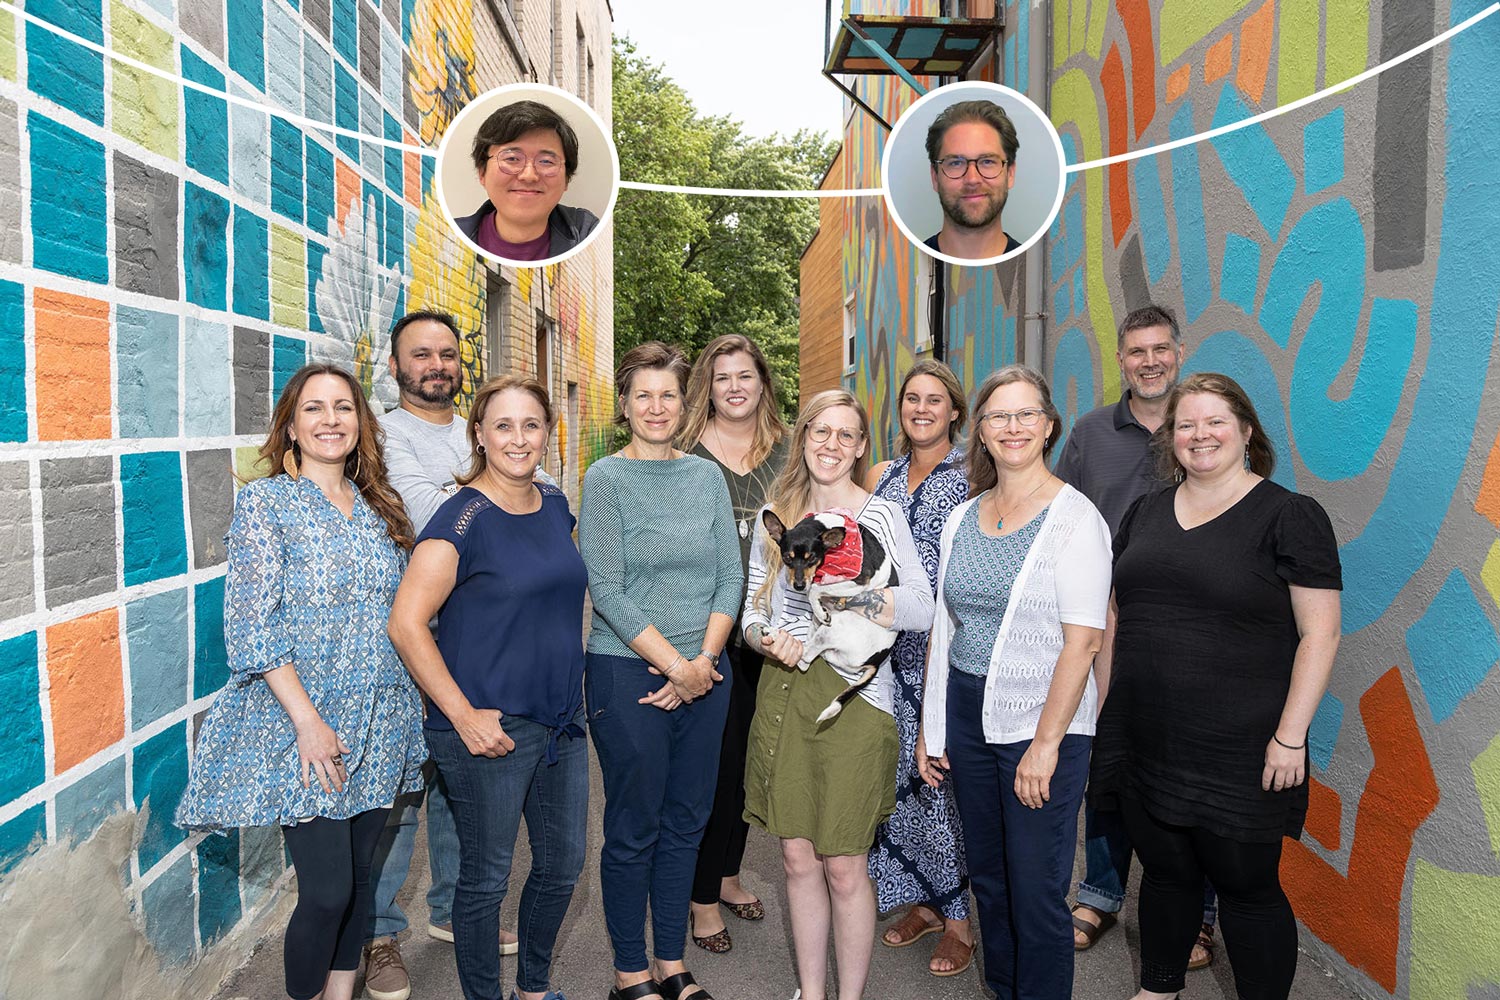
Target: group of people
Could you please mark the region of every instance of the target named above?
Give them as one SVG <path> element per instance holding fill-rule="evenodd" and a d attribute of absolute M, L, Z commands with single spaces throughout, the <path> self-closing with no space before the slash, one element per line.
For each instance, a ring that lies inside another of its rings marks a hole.
<path fill-rule="evenodd" d="M 831 935 L 839 998 L 864 996 L 879 913 L 906 909 L 878 940 L 900 948 L 938 934 L 927 968 L 937 977 L 963 973 L 974 961 L 973 894 L 987 986 L 1005 1000 L 1071 997 L 1074 955 L 1115 923 L 1133 848 L 1140 861 L 1141 1000 L 1174 996 L 1213 938 L 1203 907 L 1216 904 L 1241 998 L 1287 998 L 1296 964 L 1296 925 L 1277 873 L 1282 836 L 1299 836 L 1307 802 L 1306 733 L 1330 673 L 1339 634 L 1338 547 L 1321 506 L 1270 481 L 1275 455 L 1247 395 L 1227 375 L 1179 377 L 1182 337 L 1170 312 L 1151 305 L 1127 315 L 1118 337 L 1122 400 L 1080 418 L 1053 464 L 1063 424 L 1043 375 L 1019 364 L 990 373 L 970 399 L 942 362 L 919 361 L 900 382 L 895 459 L 872 468 L 869 414 L 843 389 L 814 394 L 786 428 L 763 353 L 742 335 L 717 337 L 693 363 L 656 341 L 625 351 L 615 376 L 624 446 L 586 471 L 577 518 L 541 468 L 556 418 L 545 387 L 520 375 L 490 378 L 458 419 L 457 330 L 441 313 L 404 316 L 390 338 L 403 407 L 376 420 L 351 374 L 311 364 L 287 382 L 261 453 L 269 473 L 240 490 L 229 534 L 225 630 L 233 677 L 204 720 L 178 822 L 193 828 L 281 825 L 300 890 L 285 941 L 286 990 L 294 1000 L 351 1000 L 362 955 L 374 1000 L 403 1000 L 411 991 L 394 936 L 406 923 L 393 899 L 405 877 L 424 793 L 433 881 L 429 934 L 451 937 L 465 998 L 501 998 L 500 953 L 519 951 L 513 1000 L 561 1000 L 550 979 L 553 948 L 585 859 L 591 737 L 605 792 L 600 886 L 615 968 L 610 1000 L 713 1000 L 685 965 L 686 941 L 718 954 L 734 946 L 724 913 L 758 921 L 765 908 L 738 878 L 750 822 L 780 839 L 800 1000 L 826 998 Z M 788 525 L 827 510 L 843 512 L 876 540 L 895 566 L 889 587 L 822 599 L 825 611 L 858 614 L 898 634 L 890 655 L 837 716 L 818 716 L 856 677 L 820 656 L 802 663 L 816 611 L 789 579 L 763 517 Z M 498 923 L 522 817 L 532 849 L 515 936 Z M 1087 874 L 1071 912 L 1067 900 L 1085 795 Z"/>

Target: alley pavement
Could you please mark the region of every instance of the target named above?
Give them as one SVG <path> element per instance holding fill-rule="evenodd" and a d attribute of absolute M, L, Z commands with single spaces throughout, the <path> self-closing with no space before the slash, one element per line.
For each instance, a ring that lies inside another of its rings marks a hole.
<path fill-rule="evenodd" d="M 741 880 L 765 902 L 766 918 L 752 924 L 725 914 L 735 944 L 728 954 L 714 956 L 688 943 L 686 959 L 696 978 L 720 1000 L 789 1000 L 797 986 L 791 952 L 791 936 L 779 853 L 775 839 L 752 827 Z M 612 984 L 611 955 L 605 930 L 598 875 L 603 797 L 597 765 L 592 764 L 588 859 L 557 944 L 551 983 L 571 1000 L 605 1000 Z M 428 883 L 425 838 L 419 840 L 407 883 L 398 899 L 413 927 L 402 935 L 399 944 L 413 983 L 412 1000 L 462 1000 L 451 944 L 427 937 L 425 895 Z M 898 950 L 876 942 L 866 999 L 916 998 L 981 1000 L 990 995 L 983 984 L 978 953 L 972 968 L 956 977 L 938 978 L 925 971 L 936 935 Z M 1135 892 L 1139 870 L 1133 873 L 1124 919 L 1089 951 L 1076 954 L 1074 997 L 1080 1000 L 1126 1000 L 1135 993 L 1139 954 Z M 279 934 L 264 941 L 249 963 L 226 983 L 214 1000 L 283 1000 L 282 940 Z M 1292 998 L 1296 1000 L 1358 1000 L 1359 995 L 1331 977 L 1305 951 L 1300 957 Z M 1183 1000 L 1234 1000 L 1233 980 L 1221 941 L 1212 967 L 1189 973 Z M 502 918 L 503 925 L 514 929 L 516 908 L 530 860 L 523 823 Z M 509 995 L 515 971 L 514 958 L 503 958 L 502 975 Z M 880 922 L 881 930 L 895 921 L 894 915 Z M 829 983 L 829 998 L 836 997 L 835 984 Z M 1076 857 L 1081 868 L 1081 845 Z"/>

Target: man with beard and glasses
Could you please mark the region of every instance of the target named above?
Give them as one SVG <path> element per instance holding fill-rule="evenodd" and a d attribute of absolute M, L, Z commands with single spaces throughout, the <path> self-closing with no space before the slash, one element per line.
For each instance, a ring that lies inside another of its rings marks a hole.
<path fill-rule="evenodd" d="M 457 414 L 454 402 L 461 386 L 460 341 L 453 317 L 438 312 L 420 311 L 403 316 L 392 327 L 389 365 L 400 389 L 400 406 L 378 418 L 385 435 L 385 457 L 390 483 L 399 493 L 418 535 L 450 493 L 456 472 L 465 469 L 471 460 L 465 420 Z M 411 984 L 396 943 L 396 935 L 409 925 L 395 898 L 408 876 L 422 801 L 421 792 L 397 799 L 376 851 L 371 877 L 375 884 L 375 914 L 366 949 L 366 983 L 371 1000 L 407 1000 Z M 429 908 L 428 935 L 452 942 L 452 905 L 459 867 L 459 843 L 444 784 L 434 772 L 427 783 L 428 853 L 432 885 L 425 898 Z M 518 948 L 515 934 L 501 931 L 501 954 L 514 954 Z"/>
<path fill-rule="evenodd" d="M 1002 229 L 1002 212 L 1014 181 L 1019 144 L 1014 124 L 1000 105 L 985 99 L 957 102 L 941 112 L 928 129 L 926 141 L 932 184 L 944 213 L 942 230 L 924 242 L 927 247 L 950 257 L 976 260 L 994 258 L 1018 249 L 1020 244 Z"/>
<path fill-rule="evenodd" d="M 1113 535 L 1127 510 L 1138 497 L 1166 485 L 1156 478 L 1149 440 L 1164 420 L 1167 396 L 1177 381 L 1184 351 L 1179 327 L 1172 310 L 1150 303 L 1129 313 L 1118 328 L 1117 354 L 1124 390 L 1119 401 L 1090 411 L 1075 422 L 1053 472 L 1088 497 L 1105 518 Z M 1118 813 L 1099 813 L 1085 807 L 1085 876 L 1079 884 L 1073 914 L 1076 950 L 1087 949 L 1119 920 L 1133 851 Z M 1206 882 L 1203 926 L 1188 968 L 1201 968 L 1211 963 L 1217 898 Z M 1113 642 L 1113 633 L 1105 632 L 1105 649 Z"/>

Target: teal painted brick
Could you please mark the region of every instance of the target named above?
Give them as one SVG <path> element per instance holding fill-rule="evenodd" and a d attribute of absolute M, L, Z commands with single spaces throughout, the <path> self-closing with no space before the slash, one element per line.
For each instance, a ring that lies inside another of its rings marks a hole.
<path fill-rule="evenodd" d="M 147 938 L 158 953 L 171 964 L 184 964 L 194 956 L 194 942 L 192 857 L 185 855 L 160 874 L 142 893 L 142 907 L 144 912 Z"/>
<path fill-rule="evenodd" d="M 183 88 L 184 119 L 186 128 L 186 162 L 189 167 L 225 184 L 229 182 L 229 148 L 228 105 L 226 101 L 191 88 Z M 224 92 L 226 84 L 224 75 L 184 45 L 181 49 L 182 72 L 185 79 Z"/>
<path fill-rule="evenodd" d="M 126 634 L 132 692 L 131 721 L 133 729 L 140 729 L 187 704 L 188 693 L 188 589 L 178 589 L 127 603 L 125 610 Z"/>
<path fill-rule="evenodd" d="M 40 804 L 23 812 L 8 822 L 0 826 L 0 875 L 5 872 L 31 852 L 38 838 L 45 837 L 45 808 Z"/>
<path fill-rule="evenodd" d="M 234 212 L 233 239 L 235 257 L 233 307 L 236 313 L 261 319 L 269 319 L 269 266 L 268 225 L 265 219 L 237 206 Z"/>
<path fill-rule="evenodd" d="M 230 830 L 225 833 L 207 836 L 197 846 L 198 859 L 199 931 L 201 944 L 205 947 L 231 929 L 242 917 L 239 893 L 240 839 L 238 830 Z"/>
<path fill-rule="evenodd" d="M 41 784 L 46 779 L 44 741 L 39 695 L 39 674 L 36 633 L 28 632 L 0 642 L 0 704 L 6 706 L 0 717 L 0 802 L 9 802 Z"/>
<path fill-rule="evenodd" d="M 104 146 L 32 110 L 27 117 L 30 146 L 33 261 L 37 268 L 95 283 L 107 283 L 109 276 Z"/>
<path fill-rule="evenodd" d="M 116 308 L 116 378 L 120 436 L 124 438 L 176 437 L 178 433 L 178 404 L 177 381 L 174 375 L 178 368 L 178 321 L 175 315 L 121 305 Z"/>
<path fill-rule="evenodd" d="M 24 289 L 21 284 L 0 280 L 0 441 L 21 442 L 27 440 L 28 424 L 26 408 L 25 377 L 26 370 L 24 336 Z"/>
<path fill-rule="evenodd" d="M 44 28 L 27 24 L 24 30 L 27 55 L 27 83 L 33 92 L 64 107 L 101 126 L 104 120 L 104 80 L 103 57 Z M 24 6 L 27 12 L 68 32 L 98 44 L 104 44 L 101 0 L 29 0 Z"/>
<path fill-rule="evenodd" d="M 149 800 L 150 815 L 138 849 L 140 868 L 143 872 L 152 867 L 187 835 L 172 822 L 186 784 L 188 771 L 186 723 L 178 723 L 133 749 L 133 780 L 134 804 L 138 809 Z"/>
<path fill-rule="evenodd" d="M 227 301 L 228 261 L 226 234 L 229 218 L 229 203 L 225 198 L 187 181 L 184 186 L 184 220 L 183 267 L 186 294 L 189 302 L 212 310 L 225 310 Z"/>
<path fill-rule="evenodd" d="M 280 335 L 273 337 L 273 396 L 279 397 L 286 384 L 297 370 L 307 363 L 307 346 L 305 342 L 296 338 Z"/>
<path fill-rule="evenodd" d="M 228 681 L 229 675 L 225 646 L 223 610 L 225 587 L 225 577 L 219 577 L 194 586 L 194 699 L 216 692 Z"/>
<path fill-rule="evenodd" d="M 124 530 L 125 584 L 129 586 L 183 573 L 187 571 L 187 550 L 180 452 L 156 452 L 120 456 L 120 468 Z"/>
<path fill-rule="evenodd" d="M 230 67 L 258 90 L 265 90 L 265 30 L 262 0 L 228 0 L 228 62 Z"/>
<path fill-rule="evenodd" d="M 126 808 L 125 759 L 121 757 L 111 761 L 58 792 L 56 798 L 56 824 L 59 841 L 79 842 L 87 839 L 106 818 Z"/>

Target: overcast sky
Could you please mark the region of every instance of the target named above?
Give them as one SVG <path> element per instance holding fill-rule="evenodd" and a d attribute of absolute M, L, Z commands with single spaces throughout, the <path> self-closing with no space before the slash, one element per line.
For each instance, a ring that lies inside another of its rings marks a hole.
<path fill-rule="evenodd" d="M 774 132 L 790 133 L 801 127 L 817 129 L 835 137 L 841 132 L 842 93 L 820 73 L 824 56 L 824 0 L 761 0 L 753 4 L 724 3 L 719 0 L 611 0 L 617 37 L 630 37 L 640 53 L 663 66 L 667 75 L 685 90 L 702 113 L 732 116 L 753 136 L 766 136 Z M 842 10 L 842 0 L 835 0 L 835 10 Z"/>

